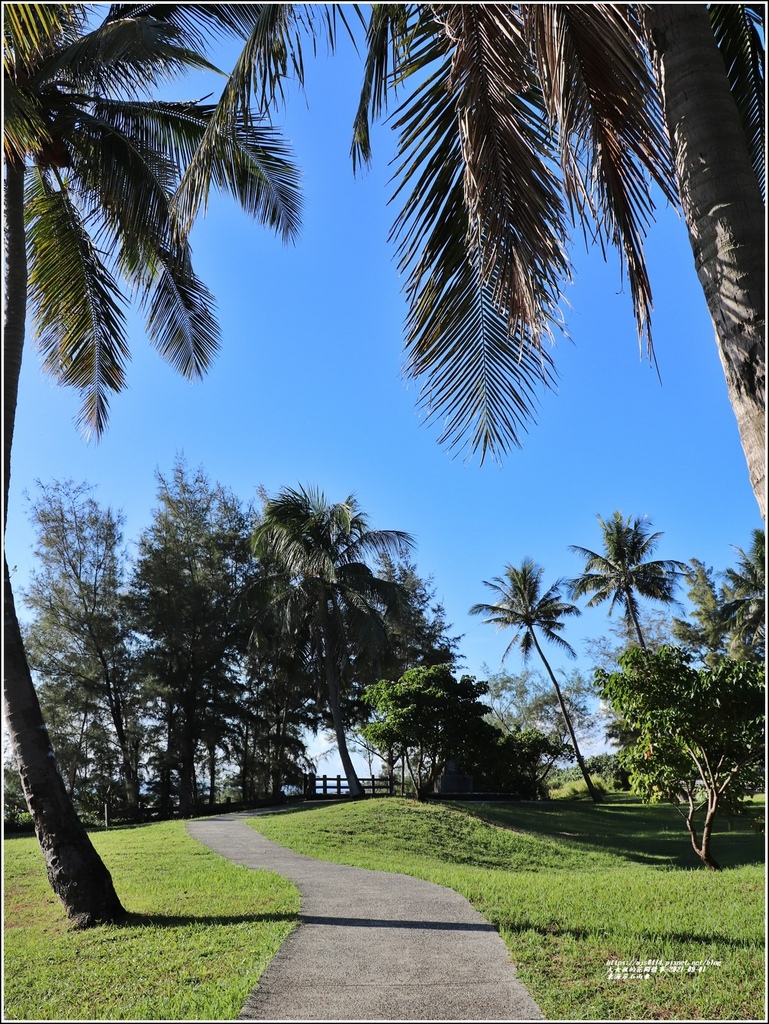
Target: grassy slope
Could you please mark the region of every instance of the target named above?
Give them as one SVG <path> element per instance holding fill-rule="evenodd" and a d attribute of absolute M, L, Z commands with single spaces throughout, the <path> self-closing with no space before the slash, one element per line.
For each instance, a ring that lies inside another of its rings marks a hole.
<path fill-rule="evenodd" d="M 257 818 L 251 823 L 268 837 L 309 855 L 364 867 L 400 871 L 443 884 L 463 893 L 501 931 L 520 974 L 548 1018 L 568 1019 L 762 1019 L 764 1015 L 764 965 L 763 840 L 740 821 L 731 832 L 717 836 L 713 849 L 728 870 L 715 874 L 698 868 L 676 810 L 669 807 L 646 807 L 626 798 L 615 798 L 597 808 L 590 803 L 448 807 L 381 799 Z M 719 962 L 701 972 L 669 973 L 626 981 L 610 979 L 606 962 L 640 960 Z"/>
<path fill-rule="evenodd" d="M 182 822 L 171 822 L 91 835 L 95 845 L 111 871 L 118 892 L 130 915 L 124 924 L 79 932 L 69 929 L 61 905 L 49 888 L 36 839 L 16 838 L 5 841 L 4 872 L 5 931 L 4 952 L 5 1019 L 66 1020 L 178 1020 L 235 1019 L 254 984 L 295 922 L 299 901 L 297 890 L 285 880 L 267 872 L 253 872 L 224 860 L 190 838 Z"/>

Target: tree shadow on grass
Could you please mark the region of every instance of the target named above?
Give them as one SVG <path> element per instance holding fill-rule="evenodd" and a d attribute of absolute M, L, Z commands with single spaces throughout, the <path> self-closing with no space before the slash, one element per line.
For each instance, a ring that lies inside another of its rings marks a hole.
<path fill-rule="evenodd" d="M 174 915 L 129 913 L 115 926 L 123 928 L 173 928 L 193 926 L 223 926 L 228 927 L 246 924 L 269 923 L 296 923 L 298 914 L 284 913 L 276 913 L 233 915 Z"/>
<path fill-rule="evenodd" d="M 703 946 L 722 945 L 738 949 L 752 950 L 760 947 L 762 943 L 750 939 L 731 936 L 718 932 L 697 932 L 657 931 L 640 930 L 632 934 L 632 941 L 637 944 L 646 943 L 651 947 L 656 943 L 675 943 L 683 946 L 693 944 Z M 599 936 L 595 929 L 563 926 L 556 922 L 547 925 L 526 921 L 511 922 L 502 920 L 498 922 L 499 930 L 511 934 L 519 934 L 533 932 L 544 937 L 555 938 L 566 937 L 580 941 L 595 941 Z M 606 938 L 612 937 L 607 934 Z"/>
<path fill-rule="evenodd" d="M 703 866 L 694 851 L 682 817 L 674 806 L 667 804 L 649 806 L 615 795 L 600 805 L 547 801 L 501 806 L 488 805 L 462 806 L 465 812 L 495 825 L 518 831 L 530 832 L 585 850 L 608 853 L 636 863 L 665 868 L 693 869 Z M 720 817 L 713 835 L 712 851 L 721 867 L 726 868 L 763 864 L 765 857 L 764 837 L 751 829 L 748 817 L 740 816 L 730 821 Z"/>

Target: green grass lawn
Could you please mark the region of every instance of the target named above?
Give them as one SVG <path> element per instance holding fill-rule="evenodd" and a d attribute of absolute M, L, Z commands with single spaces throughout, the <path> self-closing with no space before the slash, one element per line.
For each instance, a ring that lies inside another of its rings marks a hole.
<path fill-rule="evenodd" d="M 715 836 L 714 851 L 726 870 L 713 874 L 698 867 L 676 810 L 668 806 L 646 807 L 633 798 L 612 795 L 605 804 L 575 803 L 424 805 L 397 799 L 364 801 L 263 816 L 251 821 L 259 831 L 301 852 L 339 862 L 412 874 L 450 887 L 464 894 L 500 931 L 522 978 L 547 1016 L 562 1019 L 676 1019 L 746 1020 L 764 1018 L 764 840 L 741 818 Z M 69 929 L 61 906 L 48 887 L 36 840 L 16 837 L 5 842 L 5 1015 L 15 1020 L 235 1019 L 253 986 L 295 921 L 299 896 L 289 883 L 267 872 L 251 872 L 227 862 L 190 838 L 181 822 L 173 822 L 92 834 L 130 916 L 124 924 L 77 932 Z M 651 960 L 680 963 L 695 970 L 618 979 L 615 964 Z"/>
<path fill-rule="evenodd" d="M 714 853 L 726 869 L 718 874 L 699 868 L 678 812 L 670 806 L 646 807 L 633 798 L 614 796 L 598 807 L 588 802 L 499 805 L 425 805 L 394 799 L 325 806 L 253 819 L 252 826 L 278 842 L 311 856 L 370 868 L 404 872 L 448 886 L 464 894 L 501 933 L 522 978 L 548 1018 L 567 1019 L 764 1019 L 764 840 L 741 818 L 723 825 L 714 842 Z M 638 976 L 638 961 L 660 961 L 648 979 Z M 684 966 L 681 972 L 669 970 L 674 963 Z"/>
<path fill-rule="evenodd" d="M 299 904 L 298 891 L 287 881 L 269 872 L 254 872 L 228 862 L 189 837 L 182 822 L 169 822 L 92 834 L 92 841 L 112 873 L 116 889 L 129 915 L 125 923 L 76 932 L 69 927 L 62 906 L 48 886 L 42 856 L 35 838 L 11 838 L 4 843 L 4 1005 L 6 1020 L 235 1020 L 252 988 L 295 922 Z"/>

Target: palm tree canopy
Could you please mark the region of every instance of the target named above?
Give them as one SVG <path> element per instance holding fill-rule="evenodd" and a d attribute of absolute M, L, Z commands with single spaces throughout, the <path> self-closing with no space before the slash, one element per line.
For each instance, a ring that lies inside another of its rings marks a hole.
<path fill-rule="evenodd" d="M 568 583 L 573 597 L 592 595 L 586 606 L 592 607 L 609 600 L 609 615 L 618 603 L 624 607 L 627 620 L 636 620 L 638 611 L 636 594 L 665 603 L 673 602 L 678 580 L 688 572 L 685 563 L 674 560 L 651 560 L 650 556 L 654 551 L 662 534 L 658 532 L 651 532 L 651 524 L 645 517 L 623 518 L 621 511 L 615 511 L 608 521 L 598 516 L 604 547 L 603 554 L 575 545 L 570 546 L 570 550 L 586 560 L 583 574 Z"/>
<path fill-rule="evenodd" d="M 275 569 L 288 585 L 278 595 L 283 604 L 287 624 L 310 610 L 311 617 L 324 634 L 324 642 L 340 658 L 350 640 L 354 646 L 374 632 L 384 637 L 383 620 L 397 609 L 402 592 L 399 584 L 377 577 L 367 562 L 378 555 L 403 556 L 413 547 L 412 538 L 403 531 L 373 529 L 353 494 L 339 503 L 330 503 L 319 488 L 287 488 L 264 503 L 262 520 L 253 537 L 254 551 Z"/>
<path fill-rule="evenodd" d="M 727 601 L 722 610 L 723 618 L 737 642 L 736 647 L 740 644 L 753 649 L 763 658 L 765 647 L 766 622 L 765 581 L 765 530 L 756 528 L 750 549 L 746 552 L 740 548 L 735 548 L 739 556 L 737 568 L 726 569 L 724 593 Z"/>
<path fill-rule="evenodd" d="M 513 628 L 515 633 L 503 656 L 503 661 L 513 647 L 519 646 L 525 661 L 536 647 L 534 628 L 539 629 L 547 640 L 555 644 L 572 657 L 576 656 L 574 650 L 560 634 L 565 626 L 562 618 L 581 614 L 575 605 L 563 600 L 561 596 L 563 581 L 558 580 L 542 594 L 542 577 L 545 570 L 528 557 L 523 560 L 520 569 L 511 565 L 506 566 L 504 577 L 497 577 L 483 583 L 499 597 L 495 603 L 477 603 L 470 608 L 470 614 L 486 616 L 484 622 L 496 625 L 498 629 Z"/>
<path fill-rule="evenodd" d="M 235 32 L 235 21 L 216 5 L 111 5 L 100 25 L 91 25 L 92 10 L 84 4 L 10 5 L 4 11 L 4 144 L 7 166 L 25 169 L 25 212 L 30 304 L 46 371 L 59 383 L 75 387 L 84 398 L 78 421 L 85 434 L 99 436 L 106 427 L 109 395 L 124 388 L 128 343 L 123 306 L 134 295 L 145 314 L 148 339 L 174 368 L 191 379 L 203 375 L 220 342 L 212 295 L 194 273 L 187 235 L 193 215 L 205 202 L 210 185 L 233 196 L 246 211 L 290 239 L 297 233 L 300 210 L 298 176 L 283 141 L 267 121 L 255 118 L 242 102 L 222 115 L 221 106 L 199 102 L 167 102 L 154 98 L 166 83 L 192 68 L 218 73 L 198 49 L 204 29 Z"/>

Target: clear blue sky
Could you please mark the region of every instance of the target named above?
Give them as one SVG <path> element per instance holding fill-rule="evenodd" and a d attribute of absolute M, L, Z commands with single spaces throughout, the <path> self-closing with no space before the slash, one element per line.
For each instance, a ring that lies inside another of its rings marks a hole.
<path fill-rule="evenodd" d="M 361 72 L 345 39 L 337 57 L 307 60 L 307 100 L 293 96 L 281 121 L 304 173 L 305 212 L 299 244 L 288 248 L 226 200 L 215 200 L 193 234 L 195 268 L 217 298 L 223 341 L 220 355 L 204 382 L 191 386 L 174 373 L 147 344 L 139 319 L 133 332 L 128 391 L 113 399 L 109 430 L 99 445 L 83 443 L 73 423 L 79 400 L 41 377 L 35 348 L 28 344 L 21 382 L 11 479 L 7 549 L 17 588 L 23 587 L 31 561 L 32 532 L 27 523 L 23 492 L 35 493 L 35 480 L 72 479 L 97 485 L 96 498 L 126 512 L 126 539 L 135 539 L 150 519 L 156 488 L 155 471 L 170 472 L 177 454 L 247 500 L 261 484 L 272 494 L 287 485 L 316 484 L 334 502 L 354 492 L 376 527 L 408 530 L 416 538 L 419 573 L 432 576 L 471 673 L 480 675 L 483 662 L 496 669 L 509 638 L 467 614 L 469 606 L 490 596 L 482 582 L 529 555 L 546 568 L 546 584 L 576 574 L 582 565 L 568 550 L 569 544 L 600 548 L 597 514 L 647 515 L 664 535 L 656 557 L 701 560 L 719 570 L 735 563 L 733 545 L 749 547 L 752 529 L 761 525 L 684 225 L 672 209 L 661 209 L 646 244 L 654 294 L 654 338 L 662 378 L 640 357 L 630 299 L 613 256 L 607 266 L 597 249 L 586 255 L 580 231 L 575 232 L 575 282 L 567 291 L 569 342 L 559 338 L 554 355 L 560 378 L 558 393 L 542 393 L 538 420 L 502 467 L 454 458 L 437 446 L 438 429 L 420 423 L 416 388 L 401 379 L 404 302 L 388 233 L 397 209 L 387 205 L 394 140 L 389 128 L 376 132 L 374 168 L 355 181 L 348 152 Z M 582 656 L 584 638 L 600 636 L 611 622 L 601 609 L 571 620 L 564 635 Z M 181 93 L 197 98 L 208 90 L 193 82 Z M 507 665 L 521 668 L 515 653 Z M 554 663 L 571 668 L 554 652 Z M 590 671 L 583 655 L 576 664 Z"/>

